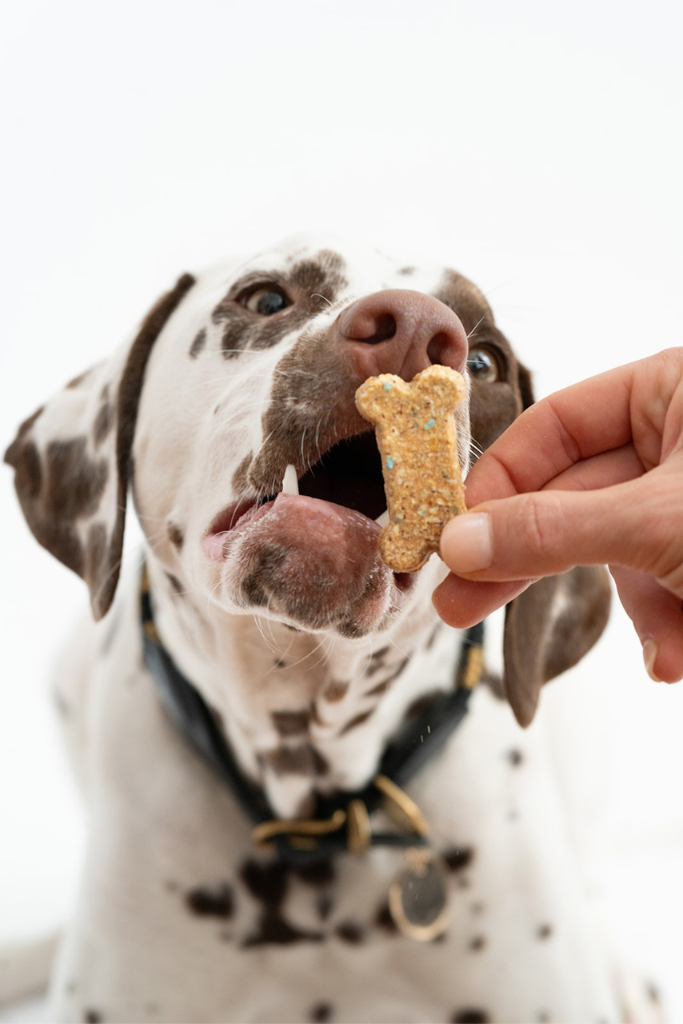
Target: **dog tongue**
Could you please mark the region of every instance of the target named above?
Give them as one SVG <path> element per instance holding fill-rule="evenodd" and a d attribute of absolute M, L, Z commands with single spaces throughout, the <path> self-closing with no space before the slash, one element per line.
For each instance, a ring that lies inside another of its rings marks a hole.
<path fill-rule="evenodd" d="M 377 543 L 381 527 L 377 523 L 358 512 L 322 499 L 280 492 L 274 500 L 248 510 L 229 532 L 208 536 L 204 542 L 205 553 L 215 560 L 225 560 L 238 550 L 256 555 L 259 550 L 284 553 L 280 560 L 280 574 L 286 574 L 292 583 L 299 581 L 307 588 L 308 577 L 317 579 L 317 586 L 334 586 L 352 579 L 356 581 L 374 571 L 390 572 L 380 561 L 377 551 Z"/>
<path fill-rule="evenodd" d="M 337 566 L 338 570 L 346 573 L 362 566 L 367 570 L 369 563 L 379 562 L 377 543 L 381 527 L 377 523 L 356 511 L 325 500 L 299 495 L 290 495 L 283 492 L 271 503 L 258 510 L 248 526 L 249 533 L 262 534 L 263 540 L 284 547 L 288 552 L 287 562 L 303 557 L 310 565 L 311 553 L 315 552 L 316 564 L 322 557 L 327 567 Z"/>

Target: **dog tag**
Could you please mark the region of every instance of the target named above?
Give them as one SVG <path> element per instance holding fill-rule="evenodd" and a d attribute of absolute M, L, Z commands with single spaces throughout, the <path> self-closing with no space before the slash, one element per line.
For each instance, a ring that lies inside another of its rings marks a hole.
<path fill-rule="evenodd" d="M 393 919 L 400 931 L 408 937 L 417 941 L 431 941 L 445 931 L 450 921 L 450 903 L 446 871 L 434 851 L 426 847 L 412 847 L 405 852 L 407 864 L 391 885 L 389 892 L 389 907 Z"/>

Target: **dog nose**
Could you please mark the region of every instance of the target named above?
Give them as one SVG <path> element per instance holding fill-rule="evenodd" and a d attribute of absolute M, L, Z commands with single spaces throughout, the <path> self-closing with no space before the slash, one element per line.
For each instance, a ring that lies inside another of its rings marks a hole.
<path fill-rule="evenodd" d="M 393 373 L 410 382 L 418 372 L 433 364 L 445 365 L 462 372 L 465 366 L 468 352 L 467 336 L 459 318 L 448 306 L 431 296 L 411 290 L 386 290 L 366 297 L 354 303 L 341 313 L 335 326 L 358 375 L 362 379 L 382 373 Z"/>

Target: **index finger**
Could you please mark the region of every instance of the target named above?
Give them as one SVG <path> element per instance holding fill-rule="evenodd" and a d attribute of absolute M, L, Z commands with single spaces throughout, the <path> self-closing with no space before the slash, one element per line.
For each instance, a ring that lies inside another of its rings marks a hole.
<path fill-rule="evenodd" d="M 472 506 L 484 500 L 502 498 L 541 489 L 551 481 L 577 463 L 628 445 L 632 438 L 631 401 L 635 375 L 644 361 L 639 361 L 606 372 L 552 394 L 529 408 L 485 451 L 468 475 L 466 489 L 468 505 Z"/>

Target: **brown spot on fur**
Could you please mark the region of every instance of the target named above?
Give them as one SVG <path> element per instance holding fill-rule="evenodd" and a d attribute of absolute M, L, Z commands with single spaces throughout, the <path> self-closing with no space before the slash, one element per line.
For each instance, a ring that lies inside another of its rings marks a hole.
<path fill-rule="evenodd" d="M 454 847 L 443 850 L 441 855 L 449 871 L 454 872 L 458 872 L 469 866 L 472 862 L 475 853 L 471 847 Z"/>
<path fill-rule="evenodd" d="M 381 682 L 374 687 L 370 690 L 363 695 L 367 697 L 379 696 L 384 694 L 389 689 L 390 683 L 389 679 Z"/>
<path fill-rule="evenodd" d="M 286 865 L 279 861 L 263 863 L 249 858 L 243 865 L 240 871 L 240 875 L 248 890 L 254 898 L 268 905 L 279 906 L 284 898 L 287 888 L 288 874 Z"/>
<path fill-rule="evenodd" d="M 201 328 L 198 332 L 193 341 L 189 354 L 192 359 L 196 359 L 203 350 L 206 344 L 207 332 L 205 328 Z"/>
<path fill-rule="evenodd" d="M 487 945 L 487 941 L 485 937 L 481 935 L 476 936 L 470 941 L 469 946 L 470 951 L 475 952 L 479 952 L 483 950 Z"/>
<path fill-rule="evenodd" d="M 302 744 L 295 747 L 282 747 L 268 752 L 262 755 L 263 761 L 277 776 L 288 774 L 321 776 L 329 770 L 329 765 L 323 756 L 310 744 Z"/>
<path fill-rule="evenodd" d="M 365 939 L 365 930 L 360 923 L 352 920 L 342 921 L 337 927 L 336 932 L 337 936 L 343 941 L 349 944 L 358 945 L 362 943 Z"/>
<path fill-rule="evenodd" d="M 172 522 L 168 522 L 167 531 L 169 539 L 175 548 L 179 551 L 182 547 L 184 542 L 184 534 L 181 528 L 176 524 Z"/>
<path fill-rule="evenodd" d="M 536 935 L 538 939 L 542 941 L 551 938 L 554 930 L 551 924 L 544 923 L 537 928 Z"/>
<path fill-rule="evenodd" d="M 340 731 L 338 735 L 341 736 L 346 735 L 348 732 L 364 723 L 373 713 L 375 709 L 373 708 L 356 716 L 346 723 Z"/>
<path fill-rule="evenodd" d="M 290 284 L 311 299 L 322 295 L 327 301 L 323 306 L 335 301 L 342 290 L 349 286 L 344 274 L 344 262 L 340 255 L 330 250 L 321 250 L 313 257 L 304 259 L 295 264 L 289 274 Z"/>
<path fill-rule="evenodd" d="M 309 864 L 293 865 L 292 870 L 295 875 L 307 884 L 315 886 L 322 886 L 331 885 L 335 878 L 335 870 L 333 862 L 328 859 L 313 862 Z"/>
<path fill-rule="evenodd" d="M 241 877 L 252 896 L 263 904 L 256 932 L 244 940 L 243 947 L 248 948 L 265 944 L 288 944 L 307 941 L 318 942 L 325 938 L 321 933 L 305 931 L 292 926 L 282 918 L 280 907 L 287 891 L 288 867 L 279 861 L 264 864 L 254 860 L 247 860 L 241 870 Z"/>
<path fill-rule="evenodd" d="M 488 1024 L 490 1017 L 486 1012 L 480 1009 L 472 1008 L 465 1008 L 454 1012 L 450 1019 L 452 1024 Z"/>
<path fill-rule="evenodd" d="M 79 388 L 81 384 L 85 382 L 90 375 L 91 370 L 88 370 L 75 377 L 68 382 L 65 387 L 70 390 Z"/>
<path fill-rule="evenodd" d="M 104 441 L 111 431 L 115 422 L 115 413 L 113 405 L 107 401 L 102 404 L 96 417 L 93 429 L 93 438 L 96 446 L 98 446 Z"/>
<path fill-rule="evenodd" d="M 511 766 L 516 767 L 523 763 L 524 757 L 523 753 L 518 749 L 512 749 L 507 752 L 506 757 Z"/>
<path fill-rule="evenodd" d="M 385 692 L 389 687 L 402 673 L 410 660 L 410 657 L 405 657 L 399 664 L 392 673 L 369 691 L 367 692 L 366 696 L 373 696 L 380 695 Z"/>
<path fill-rule="evenodd" d="M 100 1024 L 104 1019 L 102 1015 L 99 1011 L 92 1009 L 88 1009 L 84 1011 L 84 1021 L 88 1024 Z"/>
<path fill-rule="evenodd" d="M 324 938 L 323 933 L 303 930 L 291 925 L 277 912 L 267 909 L 261 913 L 258 930 L 253 934 L 245 939 L 242 944 L 242 948 L 252 948 L 256 946 L 269 944 L 286 945 L 302 942 L 321 942 Z"/>
<path fill-rule="evenodd" d="M 334 903 L 330 894 L 326 892 L 317 894 L 316 899 L 316 910 L 320 919 L 324 921 L 327 920 L 333 908 Z"/>
<path fill-rule="evenodd" d="M 406 712 L 406 719 L 416 720 L 426 713 L 438 698 L 443 696 L 443 692 L 438 690 L 432 690 L 413 701 L 408 708 Z"/>
<path fill-rule="evenodd" d="M 390 647 L 385 646 L 370 655 L 369 664 L 365 674 L 369 678 L 383 667 L 386 656 L 390 653 Z"/>
<path fill-rule="evenodd" d="M 332 680 L 326 686 L 322 694 L 323 699 L 331 703 L 335 703 L 343 699 L 347 694 L 349 687 L 349 682 L 345 682 Z"/>
<path fill-rule="evenodd" d="M 174 575 L 168 572 L 165 573 L 165 574 L 173 590 L 176 595 L 181 596 L 185 593 L 183 585 L 179 579 Z"/>
<path fill-rule="evenodd" d="M 230 918 L 234 912 L 234 896 L 232 886 L 226 882 L 212 889 L 205 886 L 200 886 L 192 889 L 186 894 L 185 901 L 188 908 L 193 914 L 203 917 L 217 917 L 225 919 Z"/>
<path fill-rule="evenodd" d="M 300 711 L 274 711 L 271 715 L 274 725 L 278 733 L 283 737 L 297 735 L 307 732 L 310 718 L 310 711 L 308 709 Z"/>
<path fill-rule="evenodd" d="M 333 1018 L 333 1006 L 329 1003 L 321 1002 L 313 1006 L 309 1013 L 309 1021 L 313 1024 L 329 1024 Z"/>
<path fill-rule="evenodd" d="M 375 920 L 375 924 L 386 932 L 396 934 L 398 929 L 389 909 L 388 901 L 386 902 L 379 907 Z"/>
<path fill-rule="evenodd" d="M 72 521 L 78 518 L 90 516 L 96 512 L 109 475 L 109 467 L 106 460 L 93 461 L 86 453 L 86 438 L 81 437 L 66 441 L 53 441 L 47 446 L 46 463 L 47 477 L 43 504 L 46 515 L 62 521 Z"/>
<path fill-rule="evenodd" d="M 398 274 L 404 276 L 412 276 L 415 272 L 415 267 L 411 266 L 406 266 L 398 269 Z"/>

